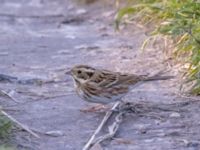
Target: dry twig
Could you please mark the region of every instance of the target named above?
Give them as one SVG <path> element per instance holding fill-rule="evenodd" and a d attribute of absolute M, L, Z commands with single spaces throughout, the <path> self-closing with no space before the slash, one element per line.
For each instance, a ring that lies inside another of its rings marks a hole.
<path fill-rule="evenodd" d="M 3 90 L 0 90 L 0 94 L 1 93 L 5 95 L 15 102 L 16 103 L 20 103 L 17 99 L 12 96 L 12 90 L 11 92 L 7 92 Z"/>
<path fill-rule="evenodd" d="M 119 106 L 120 102 L 121 101 L 119 101 L 115 103 L 112 108 L 110 112 L 109 110 L 104 117 L 102 121 L 91 137 L 84 147 L 83 146 L 83 150 L 88 150 L 92 147 L 94 143 L 93 142 L 98 133 L 99 133 L 107 121 L 110 117 L 112 115 L 113 111 L 114 110 Z"/>
<path fill-rule="evenodd" d="M 37 138 L 40 138 L 38 135 L 31 130 L 30 131 L 29 127 L 21 123 L 14 118 L 10 115 L 5 112 L 6 111 L 0 110 L 0 112 L 8 118 L 13 122 L 17 124 L 18 126 L 32 135 Z"/>
<path fill-rule="evenodd" d="M 116 133 L 118 129 L 120 124 L 123 120 L 123 116 L 125 112 L 120 112 L 115 118 L 115 120 L 112 125 L 109 126 L 109 133 L 105 135 L 101 136 L 94 141 L 93 144 L 94 145 L 98 144 L 108 139 L 111 139 Z"/>
<path fill-rule="evenodd" d="M 118 105 L 121 103 L 116 103 L 112 108 L 112 110 L 114 110 L 118 107 L 119 112 L 116 114 L 114 122 L 107 128 L 109 128 L 109 132 L 97 138 L 96 137 L 97 135 L 101 130 L 104 125 L 110 117 L 111 116 L 113 111 L 111 111 L 107 112 L 99 126 L 93 134 L 89 140 L 84 147 L 83 150 L 88 150 L 91 148 L 93 148 L 93 146 L 98 145 L 102 142 L 109 139 L 113 138 L 119 128 L 119 126 L 123 120 L 124 116 L 127 114 L 134 114 L 138 116 L 139 117 L 148 117 L 157 119 L 163 121 L 163 116 L 161 116 L 160 111 L 167 112 L 173 111 L 172 112 L 176 111 L 180 111 L 180 110 L 176 108 L 179 107 L 183 105 L 185 106 L 186 105 L 185 102 L 181 102 L 183 103 L 174 104 L 170 104 L 162 106 L 153 104 L 145 103 L 136 104 L 132 103 L 123 103 L 122 105 Z M 170 108 L 173 106 L 174 109 Z"/>

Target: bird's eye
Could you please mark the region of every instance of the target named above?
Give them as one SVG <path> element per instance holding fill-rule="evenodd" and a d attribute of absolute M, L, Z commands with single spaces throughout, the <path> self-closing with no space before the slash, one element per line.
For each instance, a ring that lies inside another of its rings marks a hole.
<path fill-rule="evenodd" d="M 89 72 L 87 73 L 89 77 L 92 77 L 93 76 L 93 72 Z"/>
<path fill-rule="evenodd" d="M 81 74 L 81 71 L 79 69 L 77 73 L 80 74 Z"/>

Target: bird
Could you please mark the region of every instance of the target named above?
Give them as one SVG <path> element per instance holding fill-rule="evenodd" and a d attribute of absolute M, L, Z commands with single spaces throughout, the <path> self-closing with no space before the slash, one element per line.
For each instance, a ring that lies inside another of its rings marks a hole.
<path fill-rule="evenodd" d="M 68 71 L 65 73 L 71 75 L 72 78 L 74 82 L 75 92 L 76 90 L 77 95 L 87 102 L 94 103 L 103 104 L 103 105 L 119 101 L 121 101 L 123 97 L 139 83 L 142 83 L 147 81 L 162 80 L 167 80 L 172 78 L 174 76 L 162 76 L 158 74 L 151 76 L 144 75 L 128 74 L 123 73 L 119 72 L 109 71 L 111 70 L 100 69 L 86 65 L 77 65 L 73 67 Z"/>

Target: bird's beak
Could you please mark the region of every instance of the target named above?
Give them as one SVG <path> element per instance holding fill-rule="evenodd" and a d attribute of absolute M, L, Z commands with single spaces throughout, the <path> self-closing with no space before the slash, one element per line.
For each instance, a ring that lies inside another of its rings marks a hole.
<path fill-rule="evenodd" d="M 67 70 L 69 71 L 65 72 L 66 75 L 71 75 L 71 70 Z"/>

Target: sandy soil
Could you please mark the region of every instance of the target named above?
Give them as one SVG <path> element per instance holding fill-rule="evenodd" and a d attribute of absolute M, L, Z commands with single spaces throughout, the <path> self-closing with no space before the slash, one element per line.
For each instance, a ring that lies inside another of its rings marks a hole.
<path fill-rule="evenodd" d="M 164 69 L 169 70 L 164 58 L 162 51 L 157 48 L 149 48 L 144 52 L 140 52 L 141 45 L 146 36 L 143 29 L 134 24 L 118 32 L 114 32 L 114 25 L 113 20 L 116 10 L 111 4 L 104 2 L 98 2 L 86 5 L 66 0 L 19 0 L 5 1 L 1 0 L 0 5 L 0 44 L 0 73 L 18 78 L 11 80 L 0 80 L 0 89 L 7 92 L 19 102 L 17 103 L 5 96 L 1 95 L 0 105 L 6 108 L 13 109 L 16 111 L 6 111 L 11 115 L 32 129 L 40 131 L 44 133 L 50 132 L 55 134 L 54 136 L 39 134 L 42 138 L 38 139 L 19 129 L 14 130 L 11 139 L 10 144 L 20 150 L 78 150 L 82 148 L 98 125 L 105 113 L 84 113 L 79 110 L 92 105 L 79 99 L 74 92 L 72 80 L 63 73 L 76 64 L 86 64 L 117 71 L 141 74 L 152 74 Z M 101 148 L 107 150 L 170 150 L 174 149 L 181 150 L 196 150 L 200 149 L 200 145 L 199 111 L 200 103 L 193 102 L 189 99 L 178 96 L 178 92 L 179 83 L 176 78 L 172 80 L 152 82 L 139 86 L 127 95 L 125 101 L 136 102 L 134 103 L 146 102 L 160 106 L 167 106 L 173 103 L 173 111 L 164 111 L 162 110 L 155 112 L 162 117 L 162 120 L 146 116 L 140 117 L 136 115 L 126 117 L 120 127 L 114 139 L 101 144 Z M 177 76 L 177 70 L 171 70 L 166 73 Z M 177 102 L 190 101 L 184 105 L 175 105 Z"/>

